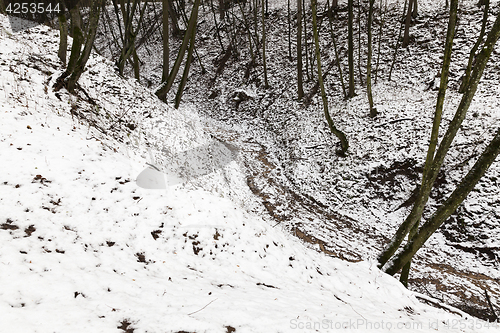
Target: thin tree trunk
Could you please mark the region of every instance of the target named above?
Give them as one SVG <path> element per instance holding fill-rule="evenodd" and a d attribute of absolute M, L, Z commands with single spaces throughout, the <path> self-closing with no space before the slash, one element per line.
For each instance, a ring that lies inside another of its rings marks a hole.
<path fill-rule="evenodd" d="M 396 61 L 400 43 L 401 35 L 403 30 L 403 26 L 401 23 L 400 27 L 399 34 L 396 40 L 395 45 L 395 50 L 393 55 L 393 59 L 391 65 L 388 78 L 388 81 L 391 81 L 392 72 Z M 405 0 L 404 8 L 402 17 L 405 17 L 406 10 L 407 8 L 408 1 L 409 0 Z"/>
<path fill-rule="evenodd" d="M 377 83 L 378 75 L 378 71 L 380 59 L 381 49 L 381 41 L 383 33 L 383 27 L 385 23 L 385 19 L 387 11 L 387 0 L 384 3 L 384 10 L 382 14 L 379 30 L 377 53 L 377 58 L 375 72 L 375 84 Z M 381 0 L 380 5 L 380 9 L 382 12 L 382 8 L 383 0 Z"/>
<path fill-rule="evenodd" d="M 353 30 L 353 0 L 348 0 L 348 55 L 349 77 L 349 86 L 348 97 L 351 98 L 355 96 L 354 77 L 354 53 Z"/>
<path fill-rule="evenodd" d="M 81 48 L 84 42 L 84 37 L 83 32 L 81 28 L 82 22 L 81 23 L 80 9 L 78 5 L 70 9 L 71 24 L 72 38 L 73 38 L 69 61 L 65 73 L 66 77 L 70 75 L 73 71 L 75 67 L 81 52 Z"/>
<path fill-rule="evenodd" d="M 169 56 L 170 52 L 169 39 L 169 6 L 168 2 L 171 0 L 162 0 L 163 16 L 162 14 L 163 22 L 163 60 L 162 77 L 162 81 L 166 80 L 168 76 L 169 70 L 169 64 L 170 60 Z"/>
<path fill-rule="evenodd" d="M 213 0 L 210 0 L 210 2 L 213 14 L 215 27 L 218 40 L 221 47 L 222 51 L 224 51 L 224 47 L 222 42 L 222 38 L 221 38 L 219 26 L 217 22 L 217 16 L 216 18 L 215 8 L 213 4 Z"/>
<path fill-rule="evenodd" d="M 122 0 L 121 4 L 123 20 L 124 24 L 124 37 L 122 41 L 123 45 L 119 60 L 118 59 L 117 65 L 120 75 L 123 75 L 125 64 L 130 57 L 132 56 L 135 49 L 135 42 L 138 31 L 141 25 L 143 20 L 146 7 L 147 7 L 148 1 L 145 1 L 141 10 L 140 10 L 139 17 L 136 29 L 134 30 L 133 24 L 133 20 L 137 6 L 138 4 L 140 8 L 140 0 L 134 0 L 132 7 L 130 10 L 125 11 L 124 4 L 123 0 Z"/>
<path fill-rule="evenodd" d="M 67 49 L 68 45 L 67 41 L 68 31 L 68 27 L 64 8 L 58 16 L 60 35 L 60 40 L 58 52 L 58 56 L 64 67 L 65 65 L 66 67 L 67 55 Z M 63 6 L 63 4 L 61 1 L 61 6 Z"/>
<path fill-rule="evenodd" d="M 134 76 L 136 80 L 140 82 L 140 61 L 136 51 L 135 45 L 132 54 L 133 58 Z"/>
<path fill-rule="evenodd" d="M 269 87 L 266 60 L 266 40 L 265 19 L 265 8 L 264 1 L 262 0 L 261 10 L 262 22 L 262 54 L 263 60 L 264 80 L 264 87 L 267 89 Z"/>
<path fill-rule="evenodd" d="M 474 58 L 477 51 L 484 37 L 488 17 L 489 5 L 489 0 L 481 0 L 484 2 L 485 8 L 484 6 L 483 19 L 481 29 L 479 36 L 476 42 L 470 52 L 467 68 L 461 83 L 459 90 L 460 93 L 464 93 L 466 87 L 470 78 L 471 71 Z"/>
<path fill-rule="evenodd" d="M 290 4 L 290 0 L 287 0 L 287 14 L 288 32 L 288 49 L 289 59 L 291 62 L 292 58 L 291 41 L 291 20 L 290 16 L 291 16 Z"/>
<path fill-rule="evenodd" d="M 182 95 L 188 78 L 190 65 L 192 61 L 194 46 L 195 42 L 196 28 L 196 24 L 190 33 L 190 44 L 188 52 L 188 55 L 184 69 L 182 78 L 177 91 L 175 102 L 175 106 L 176 110 L 179 107 Z M 194 17 L 195 22 L 197 21 L 198 13 L 198 9 L 200 0 L 196 0 L 198 4 L 193 5 Z M 190 18 L 193 19 L 193 16 Z"/>
<path fill-rule="evenodd" d="M 196 22 L 195 15 L 197 15 L 198 5 L 199 7 L 200 0 L 195 0 L 185 35 L 177 56 L 176 60 L 172 69 L 166 81 L 163 82 L 160 86 L 155 92 L 159 99 L 165 100 L 166 96 L 170 90 L 180 68 L 186 50 L 191 36 L 192 30 L 196 28 Z"/>
<path fill-rule="evenodd" d="M 374 118 L 377 114 L 377 110 L 374 107 L 372 92 L 371 77 L 371 71 L 372 49 L 372 29 L 373 9 L 375 0 L 369 0 L 369 8 L 367 28 L 368 36 L 368 49 L 367 72 L 367 92 L 369 104 L 370 112 L 370 117 Z"/>
<path fill-rule="evenodd" d="M 309 54 L 308 43 L 307 32 L 306 11 L 305 0 L 302 0 L 302 7 L 303 13 L 302 15 L 303 21 L 304 35 L 303 33 L 304 38 L 305 56 L 305 69 L 308 80 L 311 80 L 311 77 L 309 73 Z M 312 72 L 312 67 L 311 70 Z"/>
<path fill-rule="evenodd" d="M 465 117 L 476 91 L 480 79 L 484 71 L 487 62 L 500 35 L 500 13 L 499 13 L 483 47 L 477 58 L 476 65 L 473 70 L 470 79 L 454 117 L 449 126 L 437 150 L 434 158 L 428 172 L 427 182 L 421 184 L 433 184 L 441 167 L 449 148 Z M 422 186 L 421 192 L 413 209 L 409 216 L 401 226 L 400 229 L 391 242 L 391 243 L 382 253 L 379 257 L 379 267 L 382 267 L 394 253 L 401 243 L 400 238 L 404 236 L 413 225 L 420 219 L 423 205 L 417 201 L 424 201 L 425 205 L 429 190 Z M 450 7 L 455 7 L 458 0 L 453 0 Z"/>
<path fill-rule="evenodd" d="M 361 5 L 360 0 L 358 0 L 358 18 L 357 16 L 358 24 L 358 65 L 359 77 L 361 86 L 364 86 L 363 77 L 361 66 L 361 60 L 362 56 L 361 47 L 361 10 L 362 6 Z"/>
<path fill-rule="evenodd" d="M 405 22 L 405 26 L 403 42 L 402 47 L 407 47 L 409 43 L 409 30 L 411 22 L 412 16 L 412 11 L 414 0 L 409 0 L 406 16 Z"/>
<path fill-rule="evenodd" d="M 330 5 L 329 0 L 327 0 L 328 11 L 329 27 L 330 32 L 333 43 L 337 66 L 339 73 L 339 78 L 341 83 L 343 95 L 344 95 L 344 98 L 347 98 L 346 88 L 345 85 L 342 72 L 341 66 L 340 59 L 337 48 L 335 34 L 334 36 L 333 26 L 332 9 L 334 8 L 330 8 Z"/>
<path fill-rule="evenodd" d="M 303 68 L 302 59 L 302 0 L 297 0 L 297 41 L 296 39 L 297 45 L 297 72 L 298 94 L 298 100 L 302 99 L 304 95 L 303 86 L 303 71 L 302 66 Z"/>
<path fill-rule="evenodd" d="M 76 64 L 75 67 L 67 81 L 67 88 L 69 92 L 73 92 L 76 84 L 84 70 L 86 64 L 89 58 L 95 38 L 96 33 L 98 25 L 100 15 L 100 11 L 103 4 L 103 0 L 92 0 L 91 7 L 89 17 L 88 29 L 85 44 L 83 51 Z"/>
<path fill-rule="evenodd" d="M 240 1 L 238 4 L 244 21 L 245 28 L 247 31 L 249 46 L 251 60 L 252 65 L 255 61 L 255 57 L 253 49 L 252 36 L 250 25 L 248 22 L 244 9 L 244 8 Z"/>
<path fill-rule="evenodd" d="M 345 155 L 348 149 L 348 142 L 346 137 L 344 133 L 336 128 L 331 117 L 329 113 L 328 106 L 328 102 L 325 90 L 324 85 L 321 66 L 321 62 L 318 31 L 316 18 L 317 14 L 317 0 L 311 0 L 312 15 L 313 31 L 315 46 L 316 61 L 317 65 L 318 75 L 318 79 L 321 90 L 321 94 L 322 98 L 324 111 L 326 119 L 330 128 L 331 132 L 339 138 L 341 142 L 341 154 Z"/>
<path fill-rule="evenodd" d="M 422 226 L 418 232 L 399 254 L 393 259 L 385 270 L 387 274 L 393 275 L 399 271 L 404 265 L 406 265 L 425 242 L 460 205 L 496 159 L 500 151 L 500 128 L 493 139 L 468 173 L 450 196 L 426 222 Z"/>

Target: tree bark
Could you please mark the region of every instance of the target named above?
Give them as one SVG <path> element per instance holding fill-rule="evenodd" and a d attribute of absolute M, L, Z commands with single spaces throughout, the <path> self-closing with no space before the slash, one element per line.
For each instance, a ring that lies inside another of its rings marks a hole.
<path fill-rule="evenodd" d="M 349 84 L 348 97 L 350 98 L 355 96 L 354 77 L 354 53 L 353 30 L 353 0 L 348 0 L 348 55 L 349 77 Z"/>
<path fill-rule="evenodd" d="M 439 128 L 441 121 L 445 95 L 447 86 L 452 49 L 457 17 L 458 0 L 451 0 L 450 15 L 448 26 L 440 84 L 431 134 L 430 144 L 428 150 L 422 178 L 422 184 L 414 205 L 408 217 L 401 225 L 392 239 L 388 246 L 379 257 L 379 264 L 381 268 L 395 252 L 411 229 L 420 219 L 435 181 L 432 177 L 432 167 L 439 134 Z"/>
<path fill-rule="evenodd" d="M 454 117 L 449 126 L 438 148 L 430 166 L 423 167 L 427 178 L 422 180 L 421 192 L 417 198 L 416 202 L 410 214 L 405 221 L 400 227 L 391 241 L 378 258 L 379 263 L 379 267 L 383 267 L 398 248 L 405 236 L 413 226 L 421 217 L 422 212 L 430 192 L 450 146 L 464 119 L 472 101 L 481 77 L 495 45 L 500 35 L 500 13 L 499 13 L 493 26 L 488 34 L 487 39 L 478 57 L 470 79 Z M 457 6 L 458 0 L 452 0 L 449 8 Z M 433 130 L 437 121 L 435 118 Z M 432 155 L 429 150 L 428 155 Z"/>
<path fill-rule="evenodd" d="M 408 5 L 405 22 L 404 38 L 403 39 L 402 47 L 407 47 L 409 43 L 409 30 L 411 22 L 412 16 L 412 11 L 413 5 L 415 0 L 409 0 Z"/>
<path fill-rule="evenodd" d="M 464 92 L 468 82 L 469 81 L 472 68 L 473 61 L 476 53 L 484 37 L 486 25 L 488 18 L 489 4 L 489 0 L 482 0 L 485 6 L 484 8 L 482 24 L 479 36 L 476 42 L 470 52 L 467 68 L 461 83 L 459 90 L 460 94 Z"/>
<path fill-rule="evenodd" d="M 81 29 L 81 25 L 82 25 L 79 5 L 75 5 L 70 11 L 72 39 L 73 38 L 69 61 L 65 73 L 65 77 L 69 76 L 73 71 L 75 67 L 81 52 L 81 48 L 84 42 L 84 37 L 83 32 Z"/>
<path fill-rule="evenodd" d="M 190 65 L 192 61 L 196 32 L 196 24 L 190 32 L 190 44 L 188 52 L 188 55 L 184 69 L 182 78 L 177 91 L 175 102 L 175 106 L 176 110 L 179 107 L 183 91 L 187 81 L 189 72 Z M 193 8 L 194 14 L 194 20 L 197 21 L 198 13 L 198 9 L 200 0 L 197 0 Z M 193 17 L 190 18 L 193 19 Z"/>
<path fill-rule="evenodd" d="M 74 69 L 71 74 L 67 81 L 67 87 L 68 91 L 73 92 L 76 83 L 79 79 L 85 68 L 85 66 L 89 58 L 95 38 L 99 20 L 101 8 L 103 4 L 103 0 L 93 0 L 91 4 L 88 27 L 84 49 L 77 62 Z"/>
<path fill-rule="evenodd" d="M 62 7 L 63 9 L 59 15 L 58 16 L 59 26 L 60 36 L 60 40 L 58 52 L 58 56 L 64 67 L 65 65 L 66 67 L 67 57 L 67 52 L 68 42 L 67 44 L 68 28 L 67 21 L 65 13 L 64 7 Z M 64 6 L 63 2 L 62 1 L 59 5 Z"/>
<path fill-rule="evenodd" d="M 170 60 L 169 56 L 170 52 L 169 39 L 169 1 L 171 0 L 162 0 L 162 6 L 163 12 L 162 16 L 163 26 L 162 30 L 163 32 L 163 58 L 162 77 L 162 81 L 166 80 L 168 76 L 169 70 L 169 62 Z"/>
<path fill-rule="evenodd" d="M 159 88 L 155 92 L 159 99 L 165 100 L 167 95 L 171 88 L 180 68 L 183 59 L 190 39 L 192 31 L 196 28 L 197 19 L 195 19 L 195 15 L 197 16 L 198 7 L 199 7 L 200 0 L 195 0 L 188 24 L 187 32 L 186 30 L 183 41 L 180 48 L 175 62 L 166 81 L 163 81 Z"/>
<path fill-rule="evenodd" d="M 495 136 L 471 169 L 451 195 L 428 220 L 422 226 L 418 232 L 408 244 L 404 248 L 401 252 L 392 259 L 385 270 L 387 274 L 393 275 L 399 271 L 405 264 L 409 262 L 416 252 L 422 247 L 425 242 L 458 207 L 464 200 L 495 160 L 500 151 L 500 127 Z"/>
<path fill-rule="evenodd" d="M 333 19 L 332 10 L 334 8 L 330 8 L 330 5 L 329 0 L 327 0 L 328 11 L 329 27 L 330 32 L 333 43 L 337 66 L 339 73 L 339 77 L 341 84 L 344 98 L 347 98 L 346 89 L 344 82 L 341 66 L 340 59 L 337 48 L 336 40 L 333 29 L 333 22 L 332 24 Z"/>
<path fill-rule="evenodd" d="M 297 46 L 297 73 L 298 95 L 298 99 L 302 99 L 304 95 L 303 86 L 303 71 L 302 66 L 303 68 L 302 59 L 302 0 L 297 0 L 297 40 L 296 38 Z"/>
<path fill-rule="evenodd" d="M 369 104 L 370 112 L 370 117 L 374 118 L 377 114 L 377 110 L 374 107 L 372 92 L 371 77 L 371 72 L 372 50 L 372 31 L 373 9 L 375 0 L 369 0 L 369 8 L 367 28 L 368 42 L 368 47 L 367 45 L 368 50 L 367 69 L 367 92 Z"/>
<path fill-rule="evenodd" d="M 317 0 L 311 0 L 312 17 L 313 31 L 315 46 L 316 64 L 317 62 L 318 79 L 321 90 L 321 94 L 323 103 L 324 113 L 330 129 L 332 133 L 338 137 L 341 143 L 341 155 L 345 156 L 348 149 L 348 142 L 346 137 L 344 133 L 336 128 L 331 117 L 329 113 L 328 106 L 328 102 L 325 90 L 324 85 L 321 66 L 321 60 L 319 44 L 319 37 L 316 18 L 317 14 Z"/>
<path fill-rule="evenodd" d="M 264 87 L 267 89 L 269 87 L 268 78 L 267 68 L 266 59 L 266 39 L 265 18 L 265 4 L 263 0 L 261 0 L 261 6 L 262 26 L 262 54 L 263 60 L 264 80 Z"/>

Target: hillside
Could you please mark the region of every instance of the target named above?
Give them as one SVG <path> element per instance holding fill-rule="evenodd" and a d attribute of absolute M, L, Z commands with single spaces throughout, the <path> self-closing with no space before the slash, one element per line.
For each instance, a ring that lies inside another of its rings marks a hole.
<path fill-rule="evenodd" d="M 288 223 L 278 224 L 262 215 L 274 205 L 260 205 L 263 195 L 256 192 L 264 176 L 278 172 L 255 133 L 246 137 L 249 145 L 239 146 L 243 136 L 234 134 L 234 128 L 206 116 L 207 109 L 186 102 L 179 111 L 159 101 L 152 92 L 135 81 L 117 76 L 110 61 L 93 53 L 75 96 L 50 89 L 62 69 L 57 60 L 58 33 L 42 26 L 12 34 L 6 16 L 0 16 L 0 150 L 2 158 L 0 182 L 0 332 L 288 332 L 317 330 L 326 332 L 366 330 L 422 332 L 435 331 L 489 331 L 499 328 L 423 295 L 406 289 L 395 279 L 380 272 L 373 261 L 349 262 L 310 248 L 287 231 Z M 167 185 L 158 190 L 140 188 L 135 181 L 148 164 L 165 171 Z M 338 244 L 353 249 L 365 242 L 350 243 L 338 233 Z M 188 165 L 179 165 L 178 156 L 187 156 Z M 207 160 L 204 154 L 208 151 L 216 156 Z M 261 162 L 270 168 L 263 174 Z M 319 251 L 325 245 L 316 242 Z M 201 165 L 202 172 L 191 164 Z"/>
<path fill-rule="evenodd" d="M 337 127 L 346 133 L 350 143 L 348 156 L 344 158 L 335 154 L 339 147 L 338 139 L 331 134 L 325 121 L 319 93 L 312 94 L 309 103 L 296 101 L 295 55 L 288 59 L 286 2 L 271 1 L 267 21 L 267 60 L 270 88 L 264 89 L 262 58 L 258 57 L 254 68 L 249 61 L 249 46 L 244 37 L 238 38 L 230 57 L 225 56 L 233 34 L 231 17 L 220 23 L 224 50 L 219 46 L 210 8 L 203 10 L 198 28 L 197 50 L 200 58 L 192 62 L 190 79 L 183 97 L 184 102 L 196 105 L 213 135 L 239 148 L 247 184 L 260 203 L 254 208 L 257 213 L 325 253 L 353 262 L 374 259 L 410 210 L 412 193 L 420 180 L 427 149 L 436 101 L 448 14 L 443 1 L 419 1 L 419 16 L 412 22 L 410 46 L 399 49 L 390 81 L 389 77 L 402 15 L 401 2 L 389 0 L 381 44 L 377 83 L 373 86 L 375 105 L 379 113 L 376 119 L 370 119 L 366 94 L 356 67 L 357 96 L 346 101 L 343 97 L 330 36 L 326 21 L 325 3 L 320 1 L 320 31 L 322 58 L 330 110 Z M 485 292 L 500 300 L 500 234 L 500 166 L 497 160 L 461 206 L 417 254 L 410 278 L 410 289 L 436 298 L 482 318 L 494 318 L 485 296 Z M 498 66 L 500 46 L 496 45 L 471 107 L 446 160 L 438 180 L 438 189 L 433 192 L 424 219 L 446 198 L 469 169 L 496 131 L 500 113 L 499 85 L 500 75 Z M 459 7 L 459 22 L 454 42 L 441 134 L 453 116 L 462 96 L 457 92 L 469 52 L 479 33 L 482 9 L 476 6 L 477 1 L 462 1 Z M 143 61 L 141 83 L 153 87 L 159 83 L 161 72 L 161 37 L 157 31 L 137 51 Z M 334 25 L 344 78 L 347 70 L 347 3 L 341 3 Z M 97 45 L 101 53 L 110 57 L 113 47 L 108 40 L 100 40 Z M 304 89 L 307 96 L 312 92 L 316 81 L 313 74 L 308 74 Z M 491 1 L 489 25 L 498 12 L 498 1 Z M 361 73 L 365 75 L 366 52 L 362 50 Z M 174 38 L 171 42 L 174 51 L 182 39 Z M 374 25 L 374 41 L 378 41 L 378 25 Z M 312 34 L 309 26 L 308 43 L 312 48 Z M 362 8 L 362 19 L 366 18 L 366 3 Z M 231 15 L 239 15 L 239 8 L 235 6 Z M 292 19 L 297 8 L 292 1 Z M 296 30 L 292 24 L 291 36 L 295 36 Z"/>

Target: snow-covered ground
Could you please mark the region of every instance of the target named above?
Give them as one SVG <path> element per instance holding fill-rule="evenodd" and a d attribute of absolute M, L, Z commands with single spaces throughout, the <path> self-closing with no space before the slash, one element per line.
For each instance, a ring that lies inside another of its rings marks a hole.
<path fill-rule="evenodd" d="M 212 139 L 204 130 L 193 108 L 175 109 L 159 102 L 152 93 L 133 81 L 118 77 L 107 60 L 93 55 L 81 80 L 80 97 L 71 96 L 63 91 L 53 92 L 51 85 L 61 69 L 56 57 L 58 33 L 41 26 L 12 35 L 5 15 L 0 17 L 0 332 L 281 332 L 386 331 L 403 332 L 455 331 L 493 331 L 497 328 L 454 309 L 447 311 L 423 304 L 417 299 L 426 297 L 407 290 L 396 280 L 380 272 L 373 262 L 348 263 L 307 248 L 296 239 L 252 213 L 252 194 L 244 187 L 237 156 L 212 172 L 157 190 L 139 188 L 135 180 L 148 163 L 164 170 L 169 169 L 165 149 L 174 154 L 210 144 Z"/>

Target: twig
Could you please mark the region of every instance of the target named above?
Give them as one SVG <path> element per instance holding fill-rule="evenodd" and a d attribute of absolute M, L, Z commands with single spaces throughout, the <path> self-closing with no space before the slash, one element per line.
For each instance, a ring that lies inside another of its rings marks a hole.
<path fill-rule="evenodd" d="M 489 295 L 488 294 L 486 289 L 485 291 L 485 295 L 489 306 L 493 315 L 494 322 L 498 320 L 498 316 L 496 314 L 490 299 Z"/>
<path fill-rule="evenodd" d="M 206 308 L 206 307 L 212 303 L 217 300 L 217 298 L 213 300 L 206 305 L 202 308 L 194 312 L 187 314 L 190 315 L 191 315 L 201 311 Z"/>
<path fill-rule="evenodd" d="M 464 316 L 459 312 L 456 311 L 442 303 L 441 304 L 428 298 L 423 295 L 415 295 L 416 298 L 428 304 L 433 306 L 447 311 L 451 313 L 456 314 L 462 317 Z"/>

